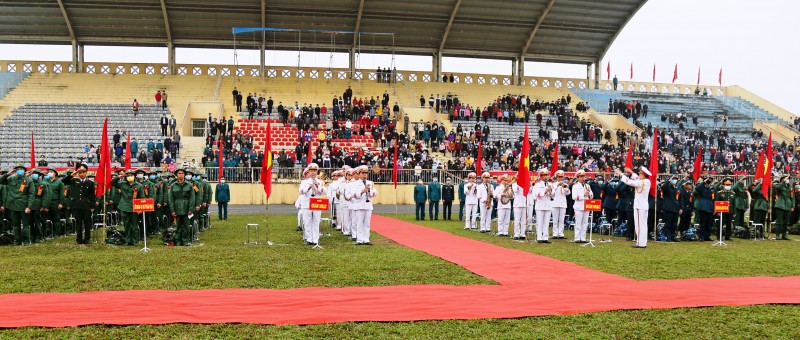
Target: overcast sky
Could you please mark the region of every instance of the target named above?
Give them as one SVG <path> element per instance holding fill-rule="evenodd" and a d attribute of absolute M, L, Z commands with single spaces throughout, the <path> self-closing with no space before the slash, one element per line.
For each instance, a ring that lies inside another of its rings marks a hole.
<path fill-rule="evenodd" d="M 796 65 L 800 51 L 800 46 L 797 42 L 800 36 L 800 1 L 782 0 L 650 0 L 625 27 L 601 64 L 603 80 L 607 63 L 611 61 L 612 77 L 616 74 L 620 80 L 629 80 L 631 62 L 634 67 L 634 81 L 651 81 L 654 63 L 657 69 L 656 82 L 671 82 L 674 65 L 678 63 L 679 75 L 678 83 L 694 84 L 701 68 L 701 84 L 716 85 L 719 69 L 723 68 L 723 85 L 739 85 L 796 114 L 800 114 L 799 86 L 800 68 Z M 165 48 L 129 48 L 86 46 L 86 61 L 166 62 L 167 52 Z M 45 60 L 71 60 L 71 48 L 67 46 L 0 45 L 0 59 Z M 445 58 L 442 71 L 500 74 L 511 74 L 511 61 L 489 60 L 476 64 L 473 59 Z M 177 63 L 200 63 L 233 64 L 232 50 L 211 50 L 179 49 L 176 53 Z M 525 70 L 528 76 L 552 76 L 586 78 L 586 66 L 527 62 Z M 431 57 L 396 56 L 397 69 L 429 71 L 431 67 Z M 268 65 L 297 66 L 297 52 L 282 52 L 268 51 Z M 331 64 L 331 55 L 327 53 L 308 53 L 301 56 L 301 66 L 326 67 Z M 359 66 L 369 69 L 388 65 L 391 55 L 361 55 Z M 259 64 L 258 53 L 252 50 L 239 50 L 238 57 L 240 64 Z M 335 54 L 332 67 L 347 67 L 347 55 Z"/>

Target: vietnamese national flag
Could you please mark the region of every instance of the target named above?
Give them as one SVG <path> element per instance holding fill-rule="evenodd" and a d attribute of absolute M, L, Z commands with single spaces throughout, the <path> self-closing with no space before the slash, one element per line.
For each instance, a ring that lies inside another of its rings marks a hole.
<path fill-rule="evenodd" d="M 633 77 L 633 66 L 631 62 L 630 69 L 630 78 L 632 81 Z"/>
<path fill-rule="evenodd" d="M 128 132 L 126 147 L 125 160 L 125 170 L 131 169 L 131 158 L 130 139 L 130 132 Z"/>
<path fill-rule="evenodd" d="M 221 137 L 218 141 L 218 180 L 220 177 L 224 177 L 223 173 L 224 161 L 224 151 Z"/>
<path fill-rule="evenodd" d="M 692 174 L 694 183 L 695 182 L 697 182 L 700 176 L 702 169 L 702 167 L 703 149 L 701 144 L 696 157 L 696 158 L 693 165 L 693 174 Z"/>
<path fill-rule="evenodd" d="M 394 153 L 393 160 L 394 160 L 393 165 L 392 182 L 393 180 L 394 187 L 396 190 L 398 183 L 399 162 L 398 155 L 398 149 L 399 141 L 395 141 Z"/>
<path fill-rule="evenodd" d="M 478 148 L 477 158 L 475 161 L 475 171 L 478 177 L 480 177 L 482 168 L 482 144 L 479 140 L 478 145 L 479 143 Z"/>
<path fill-rule="evenodd" d="M 264 155 L 262 161 L 261 176 L 260 180 L 264 188 L 264 191 L 268 199 L 271 196 L 272 186 L 273 153 L 271 147 L 271 122 L 268 122 L 267 133 L 265 143 L 265 148 Z"/>
<path fill-rule="evenodd" d="M 31 133 L 31 144 L 30 163 L 31 163 L 30 166 L 31 169 L 36 168 L 35 154 L 34 139 L 34 135 L 32 130 Z"/>
<path fill-rule="evenodd" d="M 764 150 L 761 150 L 756 169 L 756 172 L 753 180 L 756 181 L 763 178 L 764 168 Z"/>
<path fill-rule="evenodd" d="M 554 144 L 553 156 L 552 163 L 550 171 L 550 176 L 554 176 L 556 174 L 554 173 L 558 171 L 558 162 L 559 154 L 558 147 L 558 143 L 557 140 Z"/>
<path fill-rule="evenodd" d="M 517 184 L 522 188 L 524 196 L 527 196 L 530 188 L 530 184 L 531 180 L 530 175 L 530 146 L 528 128 L 526 123 L 523 142 L 522 151 L 520 155 L 520 161 L 517 176 Z"/>
<path fill-rule="evenodd" d="M 765 153 L 763 172 L 762 192 L 764 196 L 769 198 L 769 188 L 771 187 L 772 179 L 773 159 L 772 137 L 771 132 L 768 140 L 767 149 Z"/>
<path fill-rule="evenodd" d="M 610 80 L 610 60 L 607 65 L 607 80 Z"/>
<path fill-rule="evenodd" d="M 677 63 L 675 66 L 674 73 L 672 81 L 672 83 L 676 83 L 675 82 L 678 78 L 678 68 Z"/>
<path fill-rule="evenodd" d="M 720 68 L 718 79 L 719 86 L 722 86 L 722 68 Z"/>
<path fill-rule="evenodd" d="M 632 169 L 633 169 L 633 144 L 631 141 L 630 144 L 628 152 L 625 163 L 625 168 Z"/>
<path fill-rule="evenodd" d="M 656 74 L 656 65 L 654 64 L 653 70 L 652 81 L 655 82 Z"/>
<path fill-rule="evenodd" d="M 658 163 L 658 128 L 655 128 L 653 136 L 653 142 L 651 152 L 650 169 L 649 169 L 652 175 L 649 179 L 651 183 L 650 190 L 650 195 L 656 198 L 656 186 L 658 170 L 659 170 Z"/>
<path fill-rule="evenodd" d="M 96 189 L 95 193 L 96 197 L 100 197 L 105 194 L 110 185 L 111 171 L 111 157 L 110 148 L 108 140 L 108 119 L 106 116 L 104 123 L 102 135 L 100 156 L 98 168 L 96 174 Z"/>

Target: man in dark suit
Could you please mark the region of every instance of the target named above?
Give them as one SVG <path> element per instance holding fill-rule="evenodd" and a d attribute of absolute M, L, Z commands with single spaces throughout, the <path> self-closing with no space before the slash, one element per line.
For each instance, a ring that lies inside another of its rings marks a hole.
<path fill-rule="evenodd" d="M 167 128 L 169 124 L 169 120 L 164 113 L 162 116 L 160 119 L 160 124 L 161 128 L 162 136 L 167 136 Z"/>
<path fill-rule="evenodd" d="M 87 164 L 78 164 L 76 171 L 72 176 L 68 176 L 61 180 L 68 188 L 68 197 L 69 207 L 75 220 L 76 232 L 76 240 L 78 244 L 88 244 L 90 239 L 92 224 L 92 214 L 96 206 L 95 183 L 87 179 L 88 169 Z"/>
<path fill-rule="evenodd" d="M 232 92 L 232 93 L 234 104 L 235 106 L 237 103 L 237 98 L 239 94 L 239 92 L 237 88 L 235 86 Z"/>
<path fill-rule="evenodd" d="M 680 191 L 677 185 L 678 177 L 673 174 L 668 181 L 662 184 L 660 192 L 662 215 L 664 223 L 664 232 L 667 238 L 667 242 L 675 242 L 680 240 L 675 238 L 677 225 L 678 225 L 678 218 L 682 212 L 681 210 L 680 197 Z"/>
<path fill-rule="evenodd" d="M 272 114 L 271 113 L 273 109 L 274 102 L 271 95 L 267 101 L 267 114 L 268 116 Z"/>

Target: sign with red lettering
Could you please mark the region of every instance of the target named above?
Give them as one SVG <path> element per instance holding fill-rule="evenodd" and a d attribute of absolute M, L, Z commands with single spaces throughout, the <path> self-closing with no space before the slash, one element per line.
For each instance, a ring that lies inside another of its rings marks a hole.
<path fill-rule="evenodd" d="M 727 213 L 730 211 L 729 202 L 727 201 L 715 201 L 714 208 L 714 212 L 717 213 Z"/>
<path fill-rule="evenodd" d="M 316 211 L 327 211 L 329 208 L 329 200 L 326 198 L 310 198 L 309 206 L 309 210 Z"/>
<path fill-rule="evenodd" d="M 602 211 L 602 200 L 598 199 L 591 199 L 589 200 L 585 200 L 584 203 L 584 209 L 585 211 L 598 212 Z"/>
<path fill-rule="evenodd" d="M 146 198 L 144 199 L 134 199 L 133 202 L 133 212 L 138 212 L 136 213 L 145 212 L 153 212 L 155 209 L 154 199 L 152 198 Z"/>

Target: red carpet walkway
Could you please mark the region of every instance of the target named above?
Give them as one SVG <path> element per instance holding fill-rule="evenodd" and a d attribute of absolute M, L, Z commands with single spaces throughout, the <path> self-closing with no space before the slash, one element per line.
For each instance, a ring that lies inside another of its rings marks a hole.
<path fill-rule="evenodd" d="M 408 247 L 425 252 L 460 265 L 475 273 L 497 281 L 500 285 L 446 286 L 440 285 L 422 285 L 383 287 L 311 288 L 281 290 L 249 289 L 167 291 L 109 291 L 77 293 L 16 294 L 0 295 L 0 327 L 44 326 L 59 327 L 97 324 L 238 323 L 277 324 L 314 324 L 353 321 L 397 321 L 459 319 L 502 318 L 593 312 L 627 309 L 645 309 L 778 303 L 800 304 L 800 277 L 771 278 L 767 277 L 646 281 L 636 281 L 525 252 L 508 249 L 385 217 L 373 215 L 373 230 Z"/>

